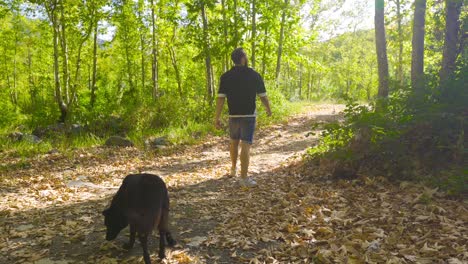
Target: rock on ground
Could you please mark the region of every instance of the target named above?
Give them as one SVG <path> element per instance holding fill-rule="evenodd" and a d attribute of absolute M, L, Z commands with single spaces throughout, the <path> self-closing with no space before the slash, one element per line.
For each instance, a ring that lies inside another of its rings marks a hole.
<path fill-rule="evenodd" d="M 118 136 L 111 136 L 106 140 L 105 145 L 108 146 L 126 147 L 130 147 L 134 146 L 134 143 L 130 140 L 126 138 Z"/>

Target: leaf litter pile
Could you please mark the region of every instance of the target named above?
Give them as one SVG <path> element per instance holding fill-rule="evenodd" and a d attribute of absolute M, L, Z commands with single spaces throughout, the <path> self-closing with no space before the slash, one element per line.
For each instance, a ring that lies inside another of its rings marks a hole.
<path fill-rule="evenodd" d="M 140 245 L 128 252 L 121 247 L 128 238 L 128 229 L 124 230 L 115 241 L 106 242 L 101 211 L 106 207 L 125 175 L 136 172 L 151 172 L 161 175 L 168 185 L 171 199 L 171 227 L 178 243 L 176 248 L 167 250 L 167 258 L 163 263 L 468 263 L 468 213 L 466 201 L 449 200 L 443 193 L 408 182 L 397 184 L 387 182 L 384 178 L 368 178 L 363 176 L 353 181 L 332 181 L 320 177 L 318 170 L 304 171 L 301 166 L 301 153 L 318 139 L 308 135 L 312 123 L 334 120 L 342 106 L 320 105 L 306 113 L 294 117 L 286 124 L 275 125 L 258 132 L 252 151 L 251 172 L 258 183 L 257 187 L 249 189 L 240 187 L 236 179 L 225 176 L 229 170 L 228 139 L 213 137 L 196 146 L 172 150 L 167 153 L 156 153 L 135 149 L 94 148 L 74 151 L 69 154 L 48 154 L 25 160 L 8 156 L 1 157 L 4 164 L 0 173 L 0 263 L 143 263 Z M 156 258 L 158 240 L 154 234 L 150 244 L 153 262 Z"/>

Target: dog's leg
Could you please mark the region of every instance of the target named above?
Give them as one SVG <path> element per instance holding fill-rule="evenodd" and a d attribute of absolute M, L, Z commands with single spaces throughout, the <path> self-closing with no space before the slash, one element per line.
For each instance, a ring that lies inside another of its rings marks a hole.
<path fill-rule="evenodd" d="M 169 247 L 174 247 L 177 243 L 176 241 L 172 236 L 170 232 L 166 232 L 166 236 L 167 244 Z"/>
<path fill-rule="evenodd" d="M 165 258 L 165 254 L 166 238 L 166 232 L 160 230 L 160 238 L 159 253 L 158 255 L 160 259 L 164 259 Z"/>
<path fill-rule="evenodd" d="M 139 239 L 143 249 L 143 255 L 145 263 L 146 264 L 151 264 L 151 261 L 150 256 L 148 250 L 148 234 L 139 234 Z"/>
<path fill-rule="evenodd" d="M 167 245 L 170 247 L 172 247 L 176 245 L 176 241 L 173 238 L 170 231 L 169 230 L 169 210 L 165 209 L 163 211 L 163 215 L 161 223 L 161 227 L 166 233 L 166 237 Z"/>
<path fill-rule="evenodd" d="M 173 238 L 169 230 L 169 211 L 168 209 L 164 209 L 162 210 L 162 214 L 161 221 L 159 227 L 158 226 L 160 233 L 161 231 L 165 232 L 165 238 L 167 243 L 166 244 L 170 247 L 172 247 L 176 245 L 176 241 Z"/>
<path fill-rule="evenodd" d="M 136 232 L 134 224 L 130 224 L 130 235 L 129 242 L 124 244 L 123 248 L 128 250 L 132 248 L 133 248 L 134 245 Z"/>

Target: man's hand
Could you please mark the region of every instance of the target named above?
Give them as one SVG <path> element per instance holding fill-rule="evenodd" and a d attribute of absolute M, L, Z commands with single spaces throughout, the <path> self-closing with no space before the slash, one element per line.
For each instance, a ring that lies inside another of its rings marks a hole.
<path fill-rule="evenodd" d="M 215 119 L 215 120 L 214 124 L 216 129 L 218 129 L 218 130 L 222 128 L 222 124 L 220 119 Z"/>
<path fill-rule="evenodd" d="M 225 97 L 218 97 L 216 103 L 216 111 L 214 125 L 216 129 L 220 129 L 222 128 L 221 119 L 221 114 L 225 99 Z"/>
<path fill-rule="evenodd" d="M 272 114 L 270 104 L 267 96 L 264 96 L 260 97 L 261 101 L 264 106 L 266 110 L 267 115 L 269 118 Z"/>

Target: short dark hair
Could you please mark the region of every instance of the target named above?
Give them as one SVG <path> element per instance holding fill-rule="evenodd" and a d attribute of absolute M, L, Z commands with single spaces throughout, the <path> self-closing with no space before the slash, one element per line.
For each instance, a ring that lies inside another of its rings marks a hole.
<path fill-rule="evenodd" d="M 241 59 L 247 56 L 243 48 L 237 48 L 231 53 L 231 57 L 232 61 L 236 64 L 241 64 Z"/>

